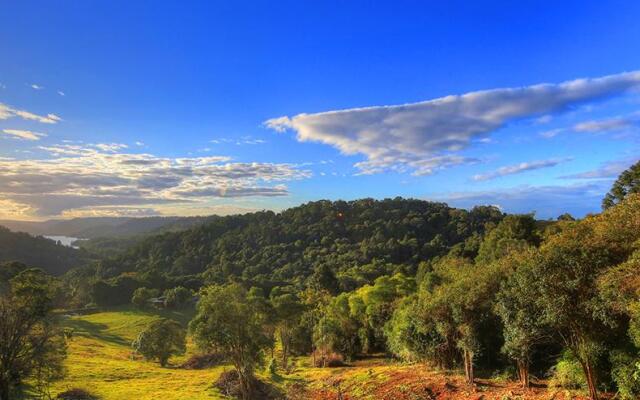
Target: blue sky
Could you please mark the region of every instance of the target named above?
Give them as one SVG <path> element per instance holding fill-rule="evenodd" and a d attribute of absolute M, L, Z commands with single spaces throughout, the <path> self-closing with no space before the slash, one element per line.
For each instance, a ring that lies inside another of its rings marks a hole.
<path fill-rule="evenodd" d="M 312 200 L 402 196 L 441 201 L 461 207 L 492 203 L 510 212 L 535 212 L 541 218 L 555 217 L 565 211 L 578 216 L 599 211 L 600 200 L 617 174 L 639 158 L 640 80 L 640 5 L 637 1 L 490 2 L 330 1 L 178 2 L 146 1 L 38 2 L 7 2 L 0 14 L 0 212 L 0 218 L 35 219 L 93 215 L 222 214 L 259 209 L 282 209 Z"/>

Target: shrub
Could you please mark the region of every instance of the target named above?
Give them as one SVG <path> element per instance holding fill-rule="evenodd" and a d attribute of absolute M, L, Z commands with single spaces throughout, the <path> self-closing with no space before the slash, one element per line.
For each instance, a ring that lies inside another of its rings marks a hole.
<path fill-rule="evenodd" d="M 278 365 L 277 367 L 277 362 L 275 358 L 271 358 L 271 359 L 268 366 L 268 370 L 270 374 L 274 375 L 277 373 Z"/>
<path fill-rule="evenodd" d="M 204 369 L 219 365 L 225 362 L 224 356 L 220 353 L 207 353 L 205 354 L 200 354 L 192 356 L 181 365 L 181 368 L 195 370 Z"/>
<path fill-rule="evenodd" d="M 235 370 L 229 370 L 222 373 L 214 385 L 223 395 L 234 398 L 242 398 L 242 393 L 239 373 Z M 251 377 L 250 387 L 252 388 L 252 399 L 270 399 L 281 398 L 270 386 L 258 379 Z"/>
<path fill-rule="evenodd" d="M 333 368 L 345 366 L 345 364 L 343 356 L 339 354 L 334 352 L 322 353 L 316 350 L 314 353 L 315 357 L 315 367 L 326 367 Z"/>
<path fill-rule="evenodd" d="M 147 305 L 147 304 L 150 299 L 158 296 L 159 292 L 157 289 L 151 289 L 144 287 L 136 289 L 133 293 L 131 301 L 133 304 L 139 307 L 143 307 Z"/>
<path fill-rule="evenodd" d="M 571 352 L 565 351 L 550 372 L 550 378 L 549 385 L 553 387 L 561 387 L 567 389 L 583 389 L 587 387 L 584 373 L 579 362 Z"/>
<path fill-rule="evenodd" d="M 87 391 L 83 389 L 73 388 L 60 393 L 56 397 L 56 399 L 67 400 L 97 400 L 98 398 Z"/>
<path fill-rule="evenodd" d="M 640 360 L 622 352 L 614 352 L 611 357 L 612 370 L 611 373 L 613 381 L 615 382 L 618 388 L 618 393 L 621 399 L 629 400 L 640 398 Z"/>
<path fill-rule="evenodd" d="M 193 298 L 193 294 L 190 290 L 180 286 L 174 288 L 166 290 L 164 293 L 165 301 L 165 307 L 170 308 L 179 308 L 184 306 Z"/>

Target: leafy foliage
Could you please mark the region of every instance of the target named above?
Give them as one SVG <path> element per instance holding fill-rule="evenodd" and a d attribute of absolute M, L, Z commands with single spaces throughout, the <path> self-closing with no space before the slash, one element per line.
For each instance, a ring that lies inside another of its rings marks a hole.
<path fill-rule="evenodd" d="M 150 289 L 145 287 L 141 287 L 136 289 L 133 293 L 131 300 L 133 304 L 139 307 L 144 307 L 148 305 L 149 300 L 159 295 L 159 291 L 156 289 Z"/>
<path fill-rule="evenodd" d="M 603 209 L 607 209 L 624 200 L 629 194 L 640 193 L 640 161 L 630 167 L 620 175 L 614 183 L 612 187 L 603 200 L 602 205 Z"/>
<path fill-rule="evenodd" d="M 139 334 L 132 344 L 135 351 L 142 355 L 147 359 L 157 359 L 161 366 L 166 366 L 168 361 L 171 356 L 184 354 L 186 350 L 186 331 L 177 321 L 166 319 L 160 319 L 153 322 Z"/>
<path fill-rule="evenodd" d="M 63 373 L 62 364 L 66 354 L 66 345 L 63 335 L 51 313 L 54 297 L 52 279 L 40 270 L 34 269 L 25 269 L 9 280 L 8 285 L 0 291 L 0 399 L 7 400 L 12 398 L 15 391 L 28 379 L 35 381 L 35 390 L 41 394 L 47 394 L 48 383 L 61 377 Z"/>
<path fill-rule="evenodd" d="M 165 298 L 164 303 L 165 307 L 170 308 L 180 308 L 185 306 L 193 297 L 192 291 L 188 289 L 180 286 L 167 290 L 163 293 Z"/>
<path fill-rule="evenodd" d="M 238 373 L 241 384 L 241 391 L 243 399 L 249 399 L 252 392 L 251 384 L 254 380 L 254 371 L 257 365 L 261 364 L 263 359 L 263 350 L 269 347 L 272 343 L 272 339 L 264 330 L 265 316 L 261 313 L 261 309 L 242 286 L 235 284 L 224 286 L 211 286 L 204 289 L 201 293 L 201 298 L 197 306 L 197 314 L 191 322 L 189 327 L 200 347 L 209 350 L 218 350 L 230 360 Z"/>

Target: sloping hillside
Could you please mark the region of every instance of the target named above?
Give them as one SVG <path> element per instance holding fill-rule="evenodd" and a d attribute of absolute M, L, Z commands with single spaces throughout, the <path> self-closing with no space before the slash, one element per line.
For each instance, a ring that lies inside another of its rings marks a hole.
<path fill-rule="evenodd" d="M 65 220 L 27 221 L 18 221 L 2 220 L 0 224 L 16 232 L 25 232 L 34 235 L 61 235 L 87 239 L 103 237 L 124 237 L 143 234 L 183 230 L 204 223 L 213 217 L 143 217 L 139 218 L 117 217 L 91 217 L 89 218 L 76 218 Z"/>
<path fill-rule="evenodd" d="M 20 233 L 12 232 L 7 228 L 0 226 L 0 261 L 18 261 L 33 267 L 38 267 L 53 275 L 60 275 L 72 268 L 84 265 L 90 258 L 88 254 L 84 251 L 61 245 L 52 240 L 41 237 L 35 237 L 25 233 Z"/>

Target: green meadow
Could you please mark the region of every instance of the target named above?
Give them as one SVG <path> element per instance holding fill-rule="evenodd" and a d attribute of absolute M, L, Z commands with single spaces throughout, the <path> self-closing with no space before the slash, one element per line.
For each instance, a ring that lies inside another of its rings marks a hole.
<path fill-rule="evenodd" d="M 150 399 L 220 399 L 225 398 L 211 385 L 225 368 L 221 367 L 201 370 L 187 370 L 178 367 L 182 362 L 196 351 L 190 342 L 185 356 L 171 358 L 171 366 L 164 368 L 160 367 L 158 363 L 147 361 L 133 356 L 131 342 L 144 327 L 155 319 L 166 317 L 175 319 L 186 324 L 190 317 L 189 313 L 153 311 L 142 311 L 131 308 L 121 308 L 115 310 L 65 318 L 64 326 L 73 330 L 72 336 L 68 343 L 68 357 L 66 361 L 66 376 L 64 380 L 55 384 L 52 389 L 53 395 L 72 388 L 84 389 L 104 400 L 131 399 L 143 400 Z"/>

